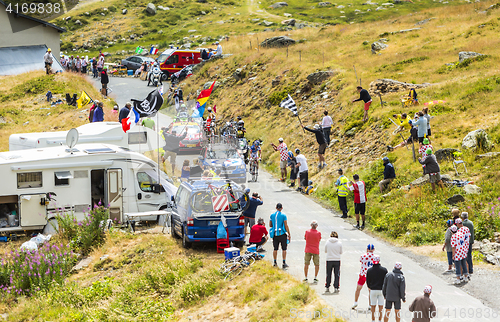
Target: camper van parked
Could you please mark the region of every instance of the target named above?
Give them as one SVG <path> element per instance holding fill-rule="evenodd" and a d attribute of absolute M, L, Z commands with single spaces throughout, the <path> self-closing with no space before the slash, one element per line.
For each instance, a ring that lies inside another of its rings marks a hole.
<path fill-rule="evenodd" d="M 143 126 L 135 126 L 125 134 L 120 123 L 116 122 L 96 122 L 83 125 L 77 128 L 79 135 L 78 143 L 100 143 L 111 144 L 127 148 L 133 151 L 141 153 L 148 151 L 154 150 L 165 145 L 164 139 L 151 129 Z M 12 134 L 9 138 L 9 150 L 14 151 L 18 150 L 39 148 L 60 146 L 65 144 L 68 131 L 60 131 L 56 132 L 44 132 L 32 133 Z"/>
<path fill-rule="evenodd" d="M 104 144 L 79 144 L 71 149 L 65 146 L 5 152 L 0 152 L 0 173 L 3 183 L 0 187 L 0 232 L 43 230 L 53 218 L 57 209 L 63 208 L 66 212 L 73 212 L 79 221 L 83 219 L 84 213 L 95 205 L 101 203 L 109 208 L 111 220 L 126 222 L 125 213 L 131 213 L 155 211 L 167 208 L 172 196 L 176 194 L 177 189 L 162 171 L 158 176 L 157 164 L 141 154 L 114 145 Z M 153 218 L 142 218 L 142 220 L 157 220 L 156 216 Z"/>

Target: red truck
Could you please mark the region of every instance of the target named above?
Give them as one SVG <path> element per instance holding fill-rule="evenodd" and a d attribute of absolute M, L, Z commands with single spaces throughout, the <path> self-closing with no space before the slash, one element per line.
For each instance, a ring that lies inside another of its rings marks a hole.
<path fill-rule="evenodd" d="M 200 50 L 189 50 L 171 49 L 167 49 L 157 58 L 157 62 L 160 64 L 160 68 L 167 78 L 172 74 L 178 72 L 186 66 L 193 64 L 198 64 L 201 60 L 201 54 Z"/>

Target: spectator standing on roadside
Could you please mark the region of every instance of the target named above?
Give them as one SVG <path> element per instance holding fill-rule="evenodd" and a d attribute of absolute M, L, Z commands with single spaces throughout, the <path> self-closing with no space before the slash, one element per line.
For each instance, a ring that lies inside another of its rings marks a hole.
<path fill-rule="evenodd" d="M 319 265 L 320 261 L 319 254 L 319 247 L 321 239 L 321 232 L 317 231 L 318 224 L 316 220 L 313 220 L 310 225 L 312 229 L 306 230 L 304 238 L 306 242 L 304 262 L 305 260 L 304 271 L 305 277 L 304 282 L 308 283 L 308 272 L 311 259 L 312 259 L 315 267 L 315 276 L 313 282 L 316 283 L 318 282 L 317 276 L 319 271 L 320 266 Z"/>
<path fill-rule="evenodd" d="M 296 191 L 304 191 L 308 184 L 308 171 L 307 160 L 303 154 L 301 154 L 299 149 L 295 149 L 296 157 L 296 162 L 297 160 L 296 168 L 298 168 L 299 180 L 299 186 Z"/>
<path fill-rule="evenodd" d="M 437 315 L 437 310 L 434 303 L 430 298 L 432 291 L 432 285 L 427 285 L 424 289 L 424 294 L 414 299 L 409 308 L 409 311 L 412 312 L 412 322 L 428 322 Z"/>
<path fill-rule="evenodd" d="M 393 271 L 388 273 L 385 277 L 382 290 L 384 297 L 386 301 L 384 318 L 384 322 L 388 321 L 393 306 L 394 306 L 396 321 L 400 322 L 401 300 L 406 303 L 405 290 L 406 286 L 405 284 L 405 280 L 402 270 L 402 264 L 396 261 Z"/>
<path fill-rule="evenodd" d="M 278 141 L 279 141 L 279 145 L 277 147 L 274 143 L 270 143 L 275 151 L 279 151 L 280 155 L 280 163 L 281 177 L 280 181 L 284 182 L 287 178 L 287 167 L 288 151 L 287 146 L 284 142 L 283 138 L 279 138 Z"/>
<path fill-rule="evenodd" d="M 418 121 L 417 119 L 414 123 L 413 121 L 413 126 L 418 126 L 417 130 L 418 140 L 419 143 L 422 143 L 424 139 L 427 134 L 427 120 L 424 116 L 423 112 L 419 112 L 417 113 L 418 117 Z"/>
<path fill-rule="evenodd" d="M 384 179 L 378 183 L 380 184 L 379 185 L 380 193 L 384 193 L 383 192 L 395 178 L 396 176 L 394 167 L 387 157 L 384 157 L 383 159 L 384 169 L 384 173 L 383 171 Z"/>
<path fill-rule="evenodd" d="M 426 154 L 428 155 L 424 158 L 418 158 L 418 160 L 424 167 L 424 175 L 429 173 L 429 178 L 432 188 L 432 190 L 435 190 L 436 183 L 440 183 L 441 179 L 440 170 L 440 168 L 435 155 L 433 153 L 432 149 L 427 149 Z"/>
<path fill-rule="evenodd" d="M 288 167 L 289 165 L 291 169 L 290 172 L 290 177 L 291 185 L 290 183 L 289 187 L 294 187 L 295 185 L 295 181 L 297 178 L 298 172 L 298 168 L 296 167 L 297 163 L 297 161 L 295 157 L 291 151 L 289 151 L 288 154 Z"/>
<path fill-rule="evenodd" d="M 328 115 L 328 111 L 324 110 L 326 111 L 323 112 L 324 116 L 322 120 L 322 130 L 328 147 L 330 144 L 330 140 L 331 128 L 333 124 L 332 118 Z"/>
<path fill-rule="evenodd" d="M 319 146 L 318 151 L 318 159 L 319 157 L 318 169 L 322 169 L 327 166 L 326 165 L 324 157 L 325 152 L 327 145 L 326 140 L 320 125 L 315 123 L 314 128 L 315 129 L 310 129 L 302 125 L 302 127 L 306 130 L 315 134 L 316 138 L 316 140 Z"/>
<path fill-rule="evenodd" d="M 357 90 L 359 94 L 360 92 L 360 96 L 358 99 L 352 100 L 353 103 L 357 101 L 359 101 L 363 100 L 364 104 L 364 111 L 363 122 L 366 122 L 368 119 L 368 111 L 372 102 L 372 99 L 370 95 L 367 90 L 362 88 L 362 86 L 357 86 Z"/>
<path fill-rule="evenodd" d="M 121 123 L 123 119 L 127 118 L 131 108 L 132 108 L 132 106 L 130 102 L 127 102 L 124 107 L 120 109 L 119 114 L 119 122 Z"/>
<path fill-rule="evenodd" d="M 75 62 L 76 72 L 79 73 L 81 72 L 81 60 L 79 56 L 77 54 L 76 60 L 75 58 Z"/>
<path fill-rule="evenodd" d="M 103 102 L 99 102 L 95 108 L 93 114 L 93 118 L 92 122 L 103 122 L 104 120 Z"/>
<path fill-rule="evenodd" d="M 87 73 L 87 67 L 88 63 L 85 57 L 82 56 L 81 63 L 82 73 L 85 74 Z"/>
<path fill-rule="evenodd" d="M 361 267 L 355 293 L 355 301 L 352 307 L 353 310 L 357 308 L 358 304 L 358 300 L 360 295 L 361 290 L 366 281 L 366 275 L 368 268 L 372 266 L 373 264 L 373 259 L 375 255 L 373 254 L 374 250 L 374 245 L 372 244 L 368 244 L 367 247 L 366 253 L 364 254 L 360 257 Z"/>
<path fill-rule="evenodd" d="M 256 244 L 257 248 L 256 252 L 262 252 L 264 251 L 262 247 L 267 241 L 269 237 L 268 232 L 265 226 L 264 218 L 260 218 L 257 220 L 257 224 L 252 226 L 250 231 L 249 244 Z"/>
<path fill-rule="evenodd" d="M 277 253 L 281 245 L 282 252 L 283 264 L 282 268 L 285 269 L 289 267 L 286 263 L 286 254 L 288 241 L 291 240 L 291 234 L 287 222 L 287 216 L 284 214 L 282 212 L 283 207 L 281 203 L 276 204 L 276 212 L 271 215 L 269 223 L 270 227 L 270 237 L 273 238 L 273 245 L 274 249 L 273 254 L 274 263 L 273 266 L 276 267 L 278 266 L 277 261 Z"/>
<path fill-rule="evenodd" d="M 430 121 L 431 117 L 428 113 L 428 107 L 424 107 L 422 110 L 423 116 L 427 121 L 427 137 L 428 139 L 431 135 L 431 130 Z M 429 140 L 430 142 L 430 139 Z"/>
<path fill-rule="evenodd" d="M 97 61 L 96 57 L 93 57 L 92 62 L 92 66 L 93 78 L 97 78 L 98 76 Z"/>
<path fill-rule="evenodd" d="M 326 293 L 330 292 L 329 288 L 331 284 L 332 274 L 332 270 L 334 275 L 334 280 L 333 284 L 334 288 L 334 293 L 338 293 L 340 285 L 340 272 L 341 256 L 343 252 L 342 244 L 338 237 L 338 233 L 335 231 L 331 231 L 330 237 L 327 241 L 325 245 L 326 261 L 326 283 L 325 285 L 326 289 Z"/>
<path fill-rule="evenodd" d="M 349 189 L 354 192 L 354 199 L 355 213 L 357 224 L 353 226 L 358 229 L 364 229 L 365 225 L 365 221 L 366 203 L 367 199 L 366 196 L 366 186 L 364 181 L 359 180 L 359 175 L 353 175 L 354 182 L 351 181 L 350 184 Z M 359 225 L 359 218 L 361 214 L 362 220 L 362 226 Z"/>
<path fill-rule="evenodd" d="M 338 169 L 339 178 L 337 180 L 335 184 L 336 187 L 337 185 L 337 191 L 338 197 L 339 207 L 342 212 L 342 214 L 341 218 L 347 218 L 348 211 L 347 202 L 347 197 L 349 193 L 348 181 L 347 176 L 343 175 L 343 171 L 342 169 Z"/>
<path fill-rule="evenodd" d="M 366 283 L 370 293 L 369 294 L 370 303 L 372 318 L 372 322 L 376 321 L 375 317 L 376 313 L 376 305 L 379 309 L 378 320 L 381 321 L 383 316 L 382 312 L 384 303 L 384 298 L 382 290 L 385 277 L 388 272 L 386 268 L 380 265 L 380 256 L 375 255 L 372 262 L 374 266 L 368 268 L 366 276 Z"/>
<path fill-rule="evenodd" d="M 248 199 L 249 204 L 247 208 L 243 213 L 244 219 L 244 225 L 245 235 L 247 231 L 247 226 L 248 228 L 248 232 L 255 224 L 255 219 L 256 215 L 257 207 L 262 205 L 263 203 L 262 197 L 256 192 L 253 192 L 251 197 Z"/>
<path fill-rule="evenodd" d="M 447 220 L 447 225 L 448 227 L 445 233 L 445 241 L 443 245 L 442 250 L 447 252 L 448 265 L 448 269 L 443 273 L 446 273 L 453 272 L 453 259 L 452 252 L 451 239 L 453 235 L 457 230 L 457 228 L 454 224 L 453 225 L 454 221 L 450 219 L 451 220 Z"/>
<path fill-rule="evenodd" d="M 453 235 L 451 239 L 452 253 L 455 264 L 456 274 L 456 279 L 454 284 L 458 285 L 462 283 L 468 282 L 470 279 L 467 269 L 467 255 L 469 247 L 469 243 L 470 233 L 468 235 L 468 228 L 460 229 L 463 227 L 461 218 L 457 218 L 455 221 L 455 225 L 457 226 L 457 232 Z"/>
<path fill-rule="evenodd" d="M 104 68 L 101 73 L 101 83 L 102 87 L 101 90 L 101 94 L 106 97 L 108 93 L 108 88 L 109 78 L 107 72 L 107 68 Z"/>
<path fill-rule="evenodd" d="M 97 65 L 98 75 L 100 75 L 104 67 L 104 55 L 101 53 L 98 57 Z"/>
<path fill-rule="evenodd" d="M 475 240 L 474 227 L 473 222 L 468 219 L 468 213 L 466 212 L 462 212 L 461 217 L 463 225 L 469 229 L 470 236 L 469 243 L 469 247 L 467 257 L 467 263 L 469 276 L 471 276 L 473 273 L 472 251 L 472 247 Z"/>

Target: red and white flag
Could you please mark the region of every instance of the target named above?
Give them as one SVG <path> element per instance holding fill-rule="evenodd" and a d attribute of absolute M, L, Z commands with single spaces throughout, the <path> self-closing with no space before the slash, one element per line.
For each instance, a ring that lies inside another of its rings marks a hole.
<path fill-rule="evenodd" d="M 140 116 L 138 112 L 132 107 L 127 118 L 122 119 L 122 129 L 126 132 L 136 125 L 138 122 L 140 118 Z"/>
<path fill-rule="evenodd" d="M 214 212 L 217 212 L 226 211 L 229 209 L 229 205 L 228 198 L 226 194 L 221 194 L 223 195 L 220 195 L 212 197 L 212 203 Z"/>

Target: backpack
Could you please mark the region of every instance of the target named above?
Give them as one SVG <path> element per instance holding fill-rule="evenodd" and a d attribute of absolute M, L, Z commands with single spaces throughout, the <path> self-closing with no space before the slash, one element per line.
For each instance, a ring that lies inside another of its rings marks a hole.
<path fill-rule="evenodd" d="M 92 123 L 93 121 L 93 117 L 96 106 L 94 103 L 93 106 L 90 108 L 89 113 L 89 122 Z"/>

